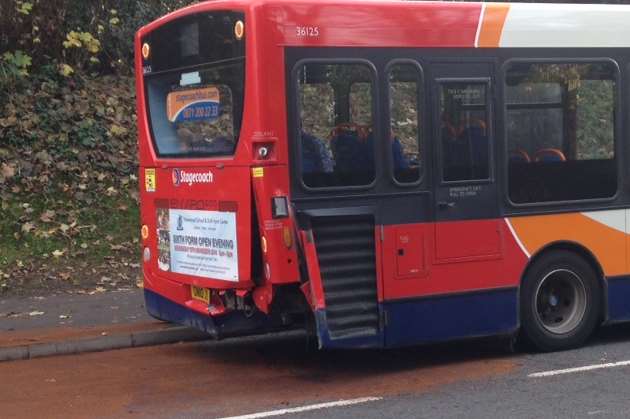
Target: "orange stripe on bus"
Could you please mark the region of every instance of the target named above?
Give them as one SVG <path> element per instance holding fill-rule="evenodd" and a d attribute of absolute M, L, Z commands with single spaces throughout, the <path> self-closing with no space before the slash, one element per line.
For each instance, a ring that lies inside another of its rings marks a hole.
<path fill-rule="evenodd" d="M 487 4 L 485 8 L 484 16 L 478 40 L 478 47 L 498 47 L 500 42 L 501 37 L 506 18 L 510 8 L 510 4 Z"/>
<path fill-rule="evenodd" d="M 510 222 L 520 241 L 531 255 L 552 242 L 567 241 L 578 243 L 591 251 L 601 265 L 606 276 L 627 274 L 626 259 L 626 234 L 597 221 L 578 213 L 556 215 L 515 217 L 510 218 Z"/>

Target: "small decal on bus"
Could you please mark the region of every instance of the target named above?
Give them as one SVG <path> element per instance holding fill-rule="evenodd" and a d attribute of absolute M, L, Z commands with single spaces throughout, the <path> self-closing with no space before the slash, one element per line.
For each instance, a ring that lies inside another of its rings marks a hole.
<path fill-rule="evenodd" d="M 155 192 L 156 190 L 156 172 L 154 168 L 146 168 L 144 174 L 145 172 L 145 188 L 146 192 Z"/>
<path fill-rule="evenodd" d="M 264 168 L 262 167 L 256 167 L 252 169 L 252 174 L 253 178 L 260 178 L 264 177 Z"/>
<path fill-rule="evenodd" d="M 296 36 L 300 38 L 314 38 L 319 37 L 320 33 L 320 30 L 318 26 L 296 26 Z"/>

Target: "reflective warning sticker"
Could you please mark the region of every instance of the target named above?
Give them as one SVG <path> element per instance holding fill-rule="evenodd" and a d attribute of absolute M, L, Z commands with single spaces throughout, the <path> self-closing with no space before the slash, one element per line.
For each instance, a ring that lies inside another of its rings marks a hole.
<path fill-rule="evenodd" d="M 255 178 L 260 178 L 264 177 L 264 168 L 262 167 L 256 167 L 252 169 L 252 176 Z"/>
<path fill-rule="evenodd" d="M 155 192 L 156 190 L 156 172 L 154 168 L 149 168 L 145 169 L 145 188 L 146 192 Z"/>

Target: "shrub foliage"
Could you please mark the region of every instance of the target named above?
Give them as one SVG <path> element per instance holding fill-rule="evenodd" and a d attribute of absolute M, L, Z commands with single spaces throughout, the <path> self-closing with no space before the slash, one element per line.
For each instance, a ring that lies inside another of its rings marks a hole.
<path fill-rule="evenodd" d="M 58 270 L 57 278 L 84 281 L 79 271 L 93 275 L 101 268 L 111 271 L 113 261 L 130 261 L 124 266 L 134 266 L 138 255 L 137 177 L 134 82 L 133 77 L 133 38 L 139 27 L 168 12 L 194 2 L 190 0 L 0 0 L 0 290 L 17 288 L 24 278 L 47 280 Z"/>
<path fill-rule="evenodd" d="M 97 0 L 0 0 L 0 51 L 4 73 L 17 71 L 23 73 L 27 72 L 31 69 L 56 64 L 65 76 L 76 70 L 86 70 L 101 73 L 110 73 L 114 71 L 128 71 L 132 63 L 133 53 L 133 35 L 138 28 L 152 20 L 171 11 L 194 2 L 193 0 Z"/>

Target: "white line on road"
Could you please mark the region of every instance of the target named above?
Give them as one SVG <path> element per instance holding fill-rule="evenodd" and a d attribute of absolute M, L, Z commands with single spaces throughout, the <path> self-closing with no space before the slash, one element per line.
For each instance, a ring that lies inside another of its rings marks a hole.
<path fill-rule="evenodd" d="M 257 413 L 250 414 L 239 416 L 225 417 L 219 419 L 253 419 L 284 415 L 286 414 L 303 412 L 307 411 L 323 409 L 335 407 L 341 407 L 354 405 L 374 401 L 382 400 L 382 397 L 365 397 L 346 400 L 341 400 L 337 401 L 304 406 Z"/>
<path fill-rule="evenodd" d="M 539 378 L 572 373 L 589 371 L 593 370 L 611 368 L 617 367 L 630 366 L 630 361 L 619 361 L 621 362 L 608 363 L 591 365 L 587 366 L 556 370 L 534 373 L 528 375 L 528 377 L 533 378 Z"/>

